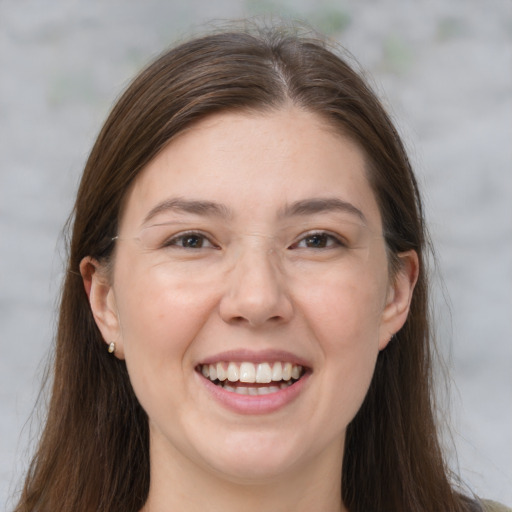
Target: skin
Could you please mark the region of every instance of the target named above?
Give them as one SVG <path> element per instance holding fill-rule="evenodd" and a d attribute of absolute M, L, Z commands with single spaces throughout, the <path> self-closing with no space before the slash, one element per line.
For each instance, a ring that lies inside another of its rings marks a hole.
<path fill-rule="evenodd" d="M 126 360 L 132 384 L 150 422 L 151 486 L 145 511 L 188 510 L 223 510 L 324 511 L 343 510 L 340 483 L 345 431 L 367 393 L 378 354 L 405 322 L 418 269 L 415 252 L 401 254 L 401 271 L 390 277 L 380 213 L 366 176 L 364 156 L 360 149 L 313 114 L 290 107 L 271 113 L 222 113 L 209 117 L 178 136 L 142 171 L 127 195 L 111 275 L 90 257 L 83 260 L 81 269 L 94 316 L 106 342 L 116 342 L 115 356 Z M 267 350 L 285 350 L 307 362 L 310 374 L 298 397 L 269 414 L 244 414 L 228 409 L 212 398 L 195 369 L 200 362 L 227 350 L 243 350 L 252 354 Z M 194 213 L 162 208 L 145 223 L 148 213 L 164 201 L 175 199 L 214 202 L 220 208 Z M 343 201 L 362 213 L 336 208 L 297 212 L 290 205 L 313 198 Z M 184 238 L 175 238 L 171 248 L 158 245 L 166 237 L 191 230 L 200 231 L 202 247 L 184 247 Z"/>

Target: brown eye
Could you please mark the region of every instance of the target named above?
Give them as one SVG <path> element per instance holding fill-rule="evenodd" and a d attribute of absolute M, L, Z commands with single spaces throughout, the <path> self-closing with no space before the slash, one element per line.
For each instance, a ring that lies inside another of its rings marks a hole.
<path fill-rule="evenodd" d="M 304 239 L 304 243 L 306 247 L 311 248 L 323 248 L 328 247 L 329 239 L 328 235 L 322 234 L 316 234 L 308 236 Z"/>
<path fill-rule="evenodd" d="M 341 246 L 345 245 L 340 239 L 335 236 L 328 233 L 323 232 L 311 233 L 305 236 L 289 248 L 294 249 L 299 248 L 316 249 L 327 249 L 332 247 Z"/>
<path fill-rule="evenodd" d="M 167 247 L 173 247 L 189 249 L 194 249 L 211 248 L 215 247 L 210 241 L 207 237 L 199 233 L 186 233 L 179 235 L 172 238 L 164 245 Z"/>
<path fill-rule="evenodd" d="M 181 238 L 181 244 L 183 247 L 190 248 L 199 248 L 203 247 L 204 241 L 204 237 L 203 237 L 196 235 L 188 235 Z"/>

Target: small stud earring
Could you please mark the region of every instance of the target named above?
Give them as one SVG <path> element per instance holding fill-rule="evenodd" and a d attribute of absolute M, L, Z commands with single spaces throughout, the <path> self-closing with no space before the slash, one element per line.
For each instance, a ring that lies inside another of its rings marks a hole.
<path fill-rule="evenodd" d="M 111 342 L 108 347 L 108 352 L 111 354 L 115 352 L 115 343 L 113 342 Z"/>

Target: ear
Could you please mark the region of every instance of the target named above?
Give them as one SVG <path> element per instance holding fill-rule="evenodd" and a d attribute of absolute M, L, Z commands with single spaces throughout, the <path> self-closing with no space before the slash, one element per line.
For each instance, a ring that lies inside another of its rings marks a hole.
<path fill-rule="evenodd" d="M 84 257 L 80 264 L 80 271 L 83 281 L 85 290 L 87 294 L 94 319 L 107 345 L 114 341 L 115 345 L 115 356 L 120 359 L 124 359 L 124 354 L 121 333 L 114 292 L 109 279 L 105 268 L 96 260 L 90 257 Z"/>
<path fill-rule="evenodd" d="M 407 318 L 409 311 L 413 293 L 418 278 L 419 270 L 419 262 L 417 252 L 413 250 L 398 254 L 400 262 L 398 272 L 391 278 L 385 307 L 382 314 L 379 342 L 379 351 L 385 348 L 395 333 L 401 329 Z"/>

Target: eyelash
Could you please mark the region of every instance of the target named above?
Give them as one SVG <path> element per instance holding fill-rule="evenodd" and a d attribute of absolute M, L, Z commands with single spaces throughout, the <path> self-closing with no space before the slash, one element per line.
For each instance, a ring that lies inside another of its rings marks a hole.
<path fill-rule="evenodd" d="M 342 247 L 346 247 L 347 245 L 345 241 L 337 235 L 324 231 L 313 231 L 302 236 L 298 241 L 293 243 L 288 249 L 299 249 L 297 248 L 325 250 L 329 249 L 335 246 Z M 321 247 L 298 247 L 302 242 L 306 242 L 309 239 L 313 239 L 314 237 L 323 238 L 326 244 L 325 246 Z"/>
<path fill-rule="evenodd" d="M 325 231 L 314 231 L 304 235 L 299 239 L 288 247 L 288 249 L 318 249 L 323 250 L 328 249 L 334 246 L 346 247 L 347 245 L 345 241 L 338 236 Z M 205 234 L 195 231 L 191 231 L 175 235 L 162 244 L 162 247 L 177 247 L 185 249 L 195 249 L 212 248 L 219 249 L 218 245 L 214 244 Z M 302 242 L 307 243 L 307 239 L 313 239 L 316 237 L 322 239 L 326 246 L 314 247 L 299 247 Z M 195 236 L 201 244 L 199 247 L 187 246 L 183 245 L 183 243 L 187 238 L 190 239 L 194 238 Z M 204 247 L 205 241 L 208 245 Z"/>
<path fill-rule="evenodd" d="M 166 240 L 162 245 L 162 247 L 178 247 L 184 249 L 194 249 L 213 248 L 218 249 L 219 247 L 215 244 L 204 234 L 200 232 L 194 231 L 189 232 L 181 233 L 174 236 Z M 194 237 L 198 238 L 201 242 L 201 247 L 191 247 L 180 244 L 179 242 L 182 241 L 182 244 L 187 238 L 190 239 Z M 210 245 L 206 247 L 202 246 L 205 242 Z"/>

